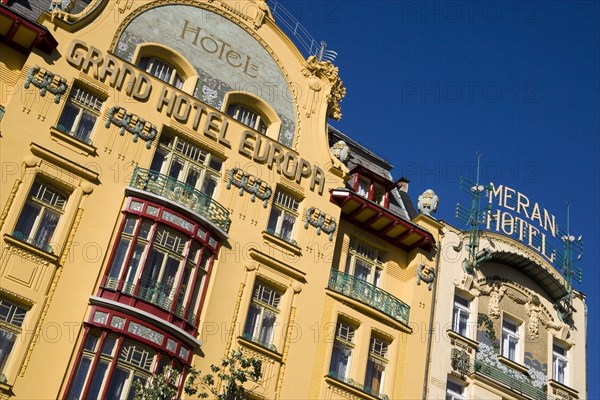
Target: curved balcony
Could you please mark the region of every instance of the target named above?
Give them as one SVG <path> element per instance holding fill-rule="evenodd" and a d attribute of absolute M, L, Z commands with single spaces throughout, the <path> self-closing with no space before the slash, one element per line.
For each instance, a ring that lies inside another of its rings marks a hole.
<path fill-rule="evenodd" d="M 358 301 L 371 307 L 404 324 L 408 324 L 409 319 L 410 307 L 399 299 L 387 292 L 363 280 L 337 270 L 332 270 L 328 284 L 328 288 L 336 292 Z"/>
<path fill-rule="evenodd" d="M 129 187 L 159 196 L 184 208 L 201 217 L 219 230 L 226 236 L 230 225 L 229 211 L 219 203 L 197 189 L 175 179 L 157 172 L 136 167 L 133 174 Z"/>

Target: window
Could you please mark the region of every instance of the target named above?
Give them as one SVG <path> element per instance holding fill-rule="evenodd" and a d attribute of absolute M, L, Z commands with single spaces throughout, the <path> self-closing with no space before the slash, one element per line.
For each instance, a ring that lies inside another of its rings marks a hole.
<path fill-rule="evenodd" d="M 174 86 L 179 89 L 182 89 L 184 84 L 184 79 L 182 75 L 175 67 L 163 60 L 155 57 L 143 57 L 138 61 L 138 66 L 147 72 L 161 80 Z"/>
<path fill-rule="evenodd" d="M 468 327 L 470 315 L 470 301 L 458 295 L 454 295 L 454 304 L 453 315 L 452 330 L 457 333 L 465 337 L 468 337 Z"/>
<path fill-rule="evenodd" d="M 355 190 L 357 194 L 372 201 L 377 204 L 386 207 L 386 196 L 387 192 L 385 187 L 363 176 L 357 174 L 356 177 Z"/>
<path fill-rule="evenodd" d="M 90 331 L 86 336 L 78 365 L 68 393 L 67 399 L 81 399 L 85 398 L 94 399 L 133 399 L 135 392 L 132 382 L 139 381 L 145 384 L 152 374 L 160 373 L 162 369 L 171 362 L 169 358 L 137 342 L 113 335 L 96 331 Z"/>
<path fill-rule="evenodd" d="M 162 134 L 159 145 L 150 167 L 151 170 L 168 176 L 173 179 L 183 183 L 198 190 L 211 198 L 215 195 L 216 188 L 220 178 L 223 161 L 209 152 L 176 136 L 168 134 Z"/>
<path fill-rule="evenodd" d="M 153 220 L 128 214 L 125 219 L 105 282 L 104 289 L 119 290 L 124 294 L 133 296 L 172 313 L 194 325 L 201 305 L 203 289 L 206 283 L 206 274 L 212 258 L 212 253 L 201 242 L 166 225 Z"/>
<path fill-rule="evenodd" d="M 27 310 L 24 308 L 4 298 L 0 297 L 0 374 L 4 374 L 6 365 L 16 340 L 17 336 L 21 333 L 21 329 Z"/>
<path fill-rule="evenodd" d="M 292 239 L 295 223 L 298 216 L 299 201 L 292 196 L 280 190 L 277 190 L 273 202 L 267 228 L 267 232 L 279 237 L 284 240 L 295 244 Z"/>
<path fill-rule="evenodd" d="M 337 321 L 336 330 L 329 371 L 329 375 L 334 378 L 343 380 L 348 377 L 348 375 L 354 343 L 355 327 L 344 321 Z"/>
<path fill-rule="evenodd" d="M 274 288 L 262 282 L 256 282 L 253 291 L 253 295 L 249 309 L 244 330 L 244 337 L 271 349 L 276 350 L 273 344 L 274 331 L 276 326 L 277 317 L 279 313 L 279 307 L 281 299 L 281 292 Z"/>
<path fill-rule="evenodd" d="M 49 245 L 60 219 L 64 212 L 68 198 L 67 194 L 47 183 L 36 179 L 29 193 L 28 198 L 16 224 L 13 236 L 17 239 L 31 244 L 36 247 L 46 251 L 52 251 Z"/>
<path fill-rule="evenodd" d="M 516 362 L 518 361 L 519 343 L 519 324 L 505 317 L 502 323 L 502 355 L 507 358 L 511 360 Z"/>
<path fill-rule="evenodd" d="M 352 275 L 356 278 L 366 282 L 377 287 L 380 287 L 383 268 L 383 262 L 382 264 L 383 255 L 381 251 L 370 246 L 355 238 L 353 238 L 350 243 L 350 249 L 347 258 L 345 270 L 346 274 Z"/>
<path fill-rule="evenodd" d="M 463 386 L 452 381 L 447 381 L 446 400 L 465 400 L 465 389 Z"/>
<path fill-rule="evenodd" d="M 263 134 L 267 134 L 267 126 L 266 119 L 257 112 L 246 106 L 239 104 L 233 104 L 228 105 L 226 113 L 233 118 L 243 124 Z"/>
<path fill-rule="evenodd" d="M 553 380 L 565 385 L 569 384 L 568 383 L 568 349 L 557 343 L 553 343 Z"/>
<path fill-rule="evenodd" d="M 377 336 L 372 334 L 370 341 L 369 354 L 365 378 L 365 390 L 375 395 L 382 393 L 388 354 L 388 342 Z"/>
<path fill-rule="evenodd" d="M 103 102 L 99 97 L 77 85 L 74 85 L 58 122 L 57 127 L 58 130 L 71 136 L 85 143 L 91 144 L 90 137 L 98 117 L 99 117 Z"/>

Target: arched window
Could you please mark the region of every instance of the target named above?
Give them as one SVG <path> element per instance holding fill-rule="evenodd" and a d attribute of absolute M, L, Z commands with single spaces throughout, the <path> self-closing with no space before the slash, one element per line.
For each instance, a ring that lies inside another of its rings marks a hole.
<path fill-rule="evenodd" d="M 263 134 L 267 134 L 268 121 L 258 112 L 244 105 L 237 103 L 233 103 L 228 106 L 226 112 L 228 115 L 245 125 Z"/>
<path fill-rule="evenodd" d="M 157 57 L 141 57 L 138 62 L 138 66 L 157 78 L 174 86 L 179 89 L 183 89 L 184 82 L 185 80 L 182 74 L 171 64 Z"/>

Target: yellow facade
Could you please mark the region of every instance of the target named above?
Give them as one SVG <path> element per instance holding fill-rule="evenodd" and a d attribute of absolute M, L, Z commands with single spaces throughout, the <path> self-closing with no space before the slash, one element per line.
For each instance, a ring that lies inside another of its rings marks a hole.
<path fill-rule="evenodd" d="M 427 333 L 433 306 L 431 278 L 436 267 L 439 223 L 424 214 L 414 221 L 390 211 L 388 201 L 402 201 L 398 189 L 388 176 L 348 167 L 329 142 L 328 118 L 340 118 L 339 100 L 346 94 L 334 65 L 302 54 L 276 24 L 265 1 L 115 1 L 97 0 L 73 14 L 57 7 L 19 34 L 9 9 L 2 6 L 3 39 L 0 62 L 2 116 L 0 135 L 2 167 L 0 233 L 3 241 L 0 269 L 1 331 L 6 341 L 0 357 L 1 398 L 126 398 L 134 379 L 147 379 L 167 363 L 184 372 L 193 366 L 203 371 L 237 348 L 263 361 L 263 378 L 253 392 L 257 398 L 326 398 L 331 399 L 420 398 L 425 376 Z M 371 189 L 360 196 L 355 193 L 365 175 L 371 179 Z"/>

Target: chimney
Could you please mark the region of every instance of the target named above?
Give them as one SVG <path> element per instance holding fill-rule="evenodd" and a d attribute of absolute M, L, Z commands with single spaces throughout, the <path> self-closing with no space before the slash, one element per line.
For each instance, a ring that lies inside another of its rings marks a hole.
<path fill-rule="evenodd" d="M 407 193 L 408 193 L 409 183 L 410 181 L 405 177 L 401 177 L 396 183 L 397 186 L 399 190 L 404 192 Z"/>

